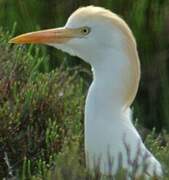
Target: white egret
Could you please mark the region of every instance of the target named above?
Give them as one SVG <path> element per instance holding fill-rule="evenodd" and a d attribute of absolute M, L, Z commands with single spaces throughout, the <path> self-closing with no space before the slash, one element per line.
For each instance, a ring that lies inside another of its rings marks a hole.
<path fill-rule="evenodd" d="M 121 158 L 122 167 L 126 169 L 130 173 L 137 159 L 137 175 L 145 174 L 149 176 L 162 176 L 162 169 L 160 164 L 156 159 L 146 148 L 132 122 L 132 116 L 130 107 L 136 95 L 140 78 L 140 64 L 135 39 L 130 29 L 123 19 L 110 11 L 100 7 L 90 6 L 86 6 L 78 9 L 70 16 L 65 26 L 61 28 L 52 29 L 28 33 L 13 38 L 10 42 L 19 44 L 32 43 L 49 45 L 68 53 L 79 57 L 91 65 L 93 73 L 93 81 L 89 89 L 86 101 L 85 110 L 85 148 L 87 165 L 90 169 L 94 169 L 94 160 L 100 160 L 100 169 L 103 174 L 111 173 L 113 174 L 117 173 L 119 157 Z M 110 165 L 110 159 L 113 159 L 113 166 Z"/>

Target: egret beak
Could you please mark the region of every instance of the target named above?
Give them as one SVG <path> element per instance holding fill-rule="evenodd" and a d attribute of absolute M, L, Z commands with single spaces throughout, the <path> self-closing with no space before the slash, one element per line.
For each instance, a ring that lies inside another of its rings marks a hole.
<path fill-rule="evenodd" d="M 11 39 L 9 42 L 10 43 L 23 44 L 27 44 L 31 43 L 36 44 L 44 44 L 57 43 L 59 44 L 64 43 L 68 41 L 73 38 L 78 37 L 79 37 L 79 33 L 80 33 L 79 29 L 63 28 L 57 28 L 55 29 L 51 29 L 39 31 L 33 32 L 28 33 L 20 35 Z"/>

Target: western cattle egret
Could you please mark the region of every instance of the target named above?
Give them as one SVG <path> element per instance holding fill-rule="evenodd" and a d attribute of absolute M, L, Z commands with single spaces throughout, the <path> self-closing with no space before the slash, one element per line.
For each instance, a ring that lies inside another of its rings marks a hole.
<path fill-rule="evenodd" d="M 101 173 L 106 174 L 116 174 L 119 164 L 119 160 L 120 158 L 122 167 L 126 169 L 129 175 L 131 173 L 134 166 L 138 167 L 136 171 L 137 176 L 144 174 L 147 176 L 162 176 L 162 169 L 160 164 L 156 159 L 146 148 L 142 141 L 140 136 L 132 123 L 132 118 L 130 106 L 136 95 L 140 78 L 140 64 L 135 39 L 128 25 L 119 16 L 104 8 L 92 6 L 86 6 L 78 9 L 70 16 L 65 26 L 61 28 L 52 29 L 28 33 L 13 38 L 10 42 L 19 44 L 32 43 L 49 45 L 68 53 L 79 57 L 91 65 L 93 73 L 93 81 L 89 89 L 86 101 L 85 110 L 85 149 L 87 166 L 92 170 L 99 159 Z"/>

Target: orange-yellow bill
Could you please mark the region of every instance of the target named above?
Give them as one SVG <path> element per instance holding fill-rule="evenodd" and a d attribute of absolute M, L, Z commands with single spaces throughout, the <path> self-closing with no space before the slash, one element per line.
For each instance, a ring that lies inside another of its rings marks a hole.
<path fill-rule="evenodd" d="M 28 33 L 20 35 L 11 39 L 9 42 L 10 43 L 23 44 L 27 44 L 31 43 L 36 44 L 40 44 L 57 43 L 64 43 L 68 41 L 73 38 L 78 37 L 79 37 L 80 33 L 79 29 L 61 28 L 57 28 L 55 29 L 51 29 L 39 31 L 33 32 Z"/>

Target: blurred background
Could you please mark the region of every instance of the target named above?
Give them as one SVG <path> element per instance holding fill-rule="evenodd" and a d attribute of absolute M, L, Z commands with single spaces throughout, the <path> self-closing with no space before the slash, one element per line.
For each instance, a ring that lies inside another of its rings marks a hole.
<path fill-rule="evenodd" d="M 140 87 L 135 101 L 133 107 L 135 118 L 148 129 L 155 127 L 158 133 L 161 129 L 165 129 L 169 131 L 169 0 L 84 0 L 61 0 L 63 1 L 55 0 L 9 0 L 0 0 L 0 25 L 3 27 L 3 31 L 7 31 L 11 32 L 16 22 L 15 35 L 39 29 L 52 28 L 64 25 L 70 14 L 79 7 L 91 4 L 107 8 L 124 18 L 131 28 L 137 40 L 138 48 L 141 64 L 142 73 Z M 74 67 L 79 65 L 88 70 L 90 67 L 83 62 L 76 58 L 68 55 L 49 47 L 42 46 L 43 51 L 49 55 L 49 63 L 48 65 L 49 71 L 59 66 L 64 62 L 67 66 Z M 78 76 L 83 76 L 86 80 L 87 84 L 89 84 L 92 78 L 90 75 L 86 75 L 83 73 Z M 70 59 L 74 59 L 74 61 L 70 61 Z"/>

